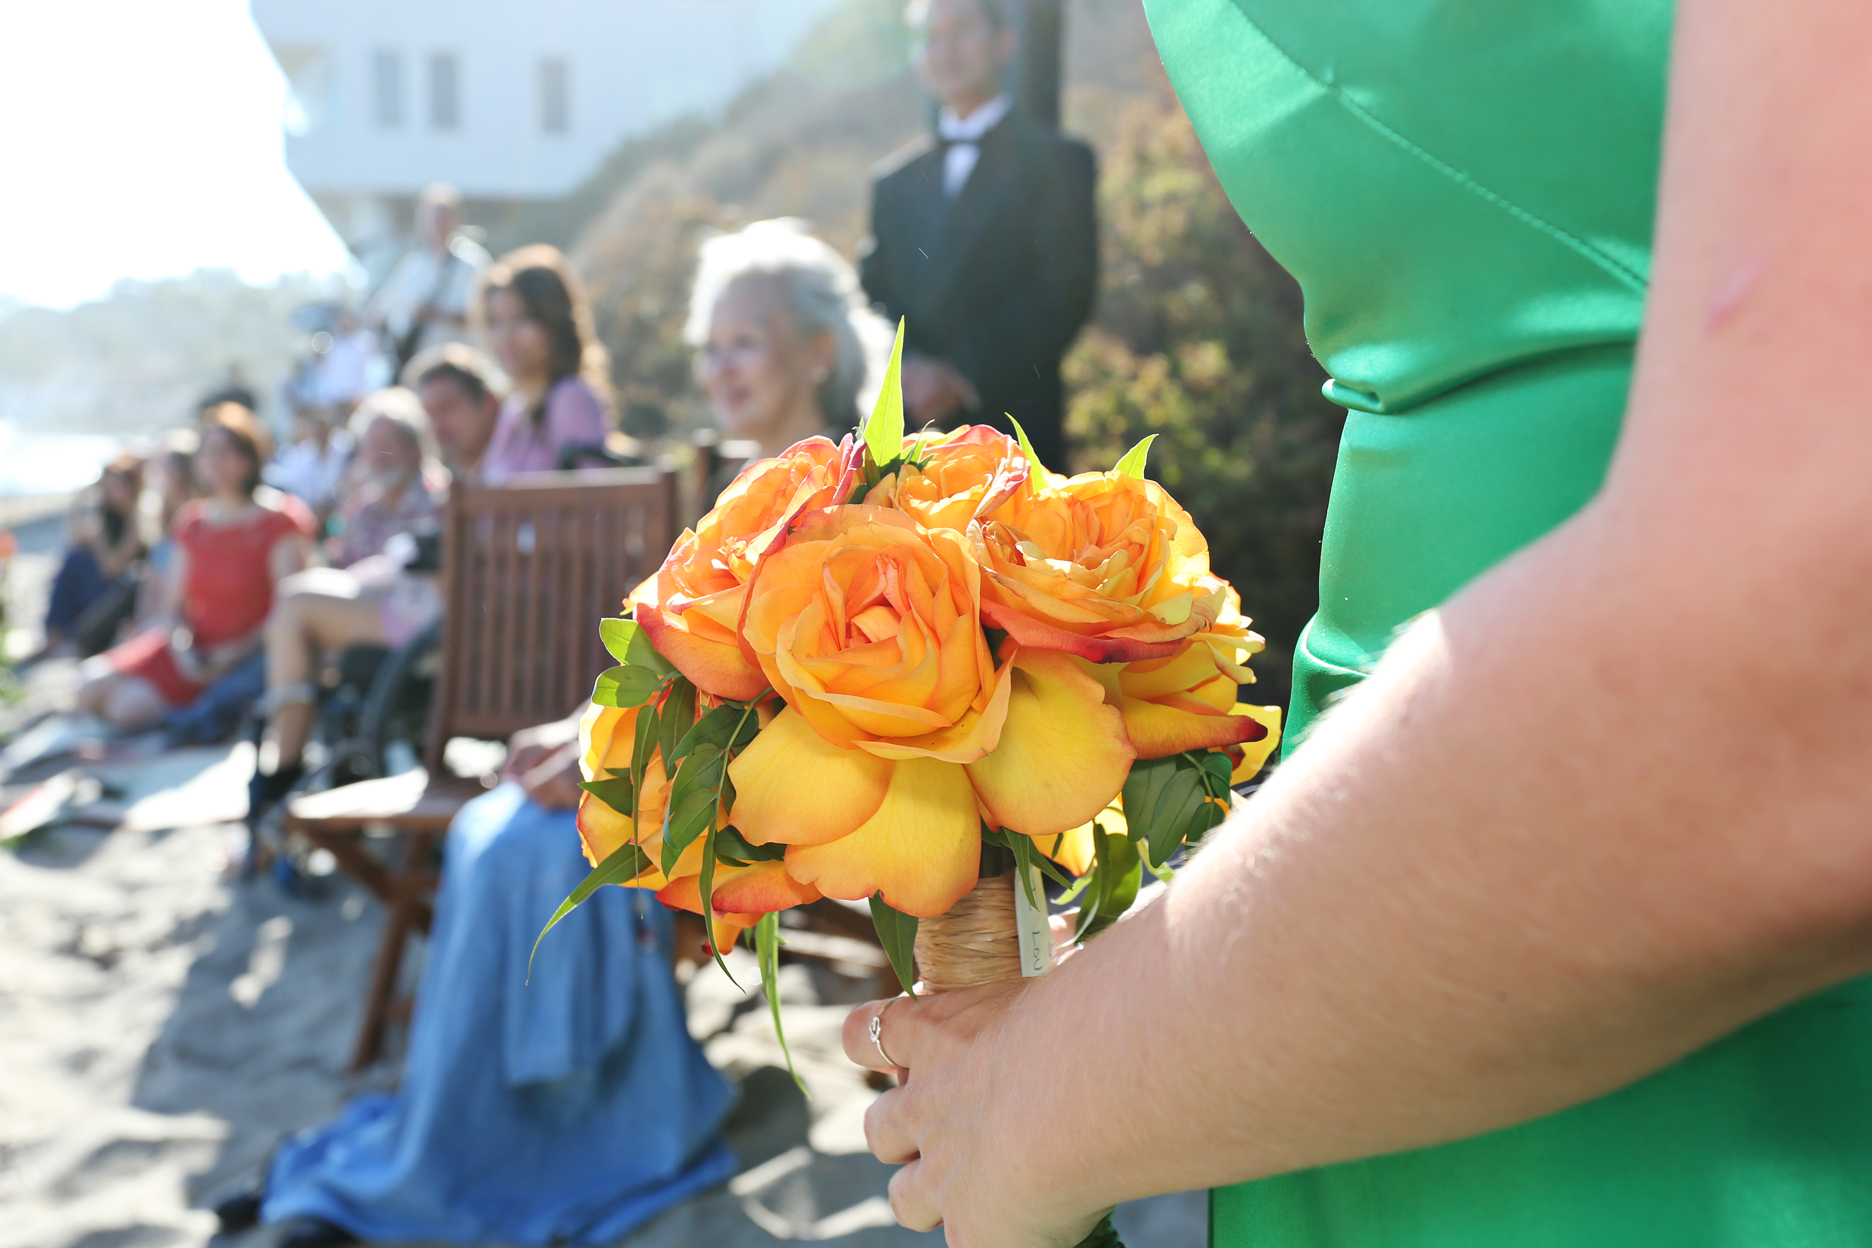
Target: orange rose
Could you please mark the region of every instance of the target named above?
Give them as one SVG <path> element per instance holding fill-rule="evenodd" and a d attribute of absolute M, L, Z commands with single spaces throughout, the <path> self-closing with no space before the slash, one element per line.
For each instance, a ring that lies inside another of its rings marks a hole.
<path fill-rule="evenodd" d="M 1082 823 L 1118 793 L 1134 754 L 1117 709 L 1105 704 L 1103 687 L 1064 656 L 1007 645 L 998 657 L 989 652 L 979 617 L 980 572 L 962 534 L 946 528 L 922 529 L 905 513 L 873 506 L 845 506 L 803 517 L 782 547 L 767 554 L 749 588 L 744 635 L 767 679 L 788 705 L 728 768 L 737 795 L 732 822 L 752 845 L 785 844 L 788 873 L 830 896 L 857 899 L 879 892 L 900 911 L 925 916 L 941 914 L 977 881 L 980 820 L 1034 835 L 1056 835 Z"/>
<path fill-rule="evenodd" d="M 658 652 L 707 694 L 740 702 L 759 696 L 767 684 L 737 638 L 745 585 L 761 552 L 779 536 L 787 523 L 804 512 L 846 501 L 856 484 L 856 466 L 862 449 L 849 439 L 843 447 L 818 436 L 796 444 L 778 457 L 752 463 L 723 491 L 714 508 L 678 541 L 660 569 L 633 592 L 634 617 L 647 631 Z"/>
<path fill-rule="evenodd" d="M 1142 758 L 1155 758 L 1190 750 L 1244 747 L 1254 759 L 1253 773 L 1278 741 L 1279 708 L 1252 707 L 1237 702 L 1238 686 L 1255 680 L 1245 663 L 1264 647 L 1262 638 L 1250 630 L 1240 613 L 1238 593 L 1231 587 L 1226 589 L 1222 615 L 1212 626 L 1184 640 L 1174 656 L 1130 662 L 1117 669 L 1116 682 L 1127 730 Z"/>
<path fill-rule="evenodd" d="M 1017 493 L 982 522 L 975 546 L 984 571 L 982 616 L 1026 646 L 1063 651 L 1097 663 L 1167 657 L 1178 652 L 1184 639 L 1213 625 L 1223 610 L 1226 584 L 1209 573 L 1207 543 L 1188 514 L 1157 484 L 1116 471 L 1081 475 L 1044 490 Z"/>
<path fill-rule="evenodd" d="M 922 527 L 963 530 L 977 517 L 992 511 L 1028 485 L 1032 467 L 1017 441 L 987 426 L 969 426 L 922 445 L 918 453 L 924 466 L 908 464 L 873 487 L 864 501 L 872 505 L 895 507 L 913 517 Z M 917 444 L 915 439 L 905 439 L 906 450 Z"/>
<path fill-rule="evenodd" d="M 705 839 L 699 837 L 682 851 L 668 877 L 660 870 L 663 818 L 669 800 L 670 784 L 659 752 L 647 764 L 638 806 L 640 836 L 630 818 L 587 791 L 581 798 L 576 821 L 586 857 L 594 867 L 626 844 L 634 842 L 646 853 L 650 864 L 627 885 L 653 890 L 664 905 L 700 914 L 700 876 Z M 764 913 L 814 901 L 821 894 L 789 877 L 780 861 L 761 861 L 742 866 L 718 863 L 712 882 L 713 938 L 718 949 L 730 948 L 741 931 L 754 925 Z M 609 708 L 591 705 L 581 720 L 581 772 L 588 781 L 629 774 L 638 708 Z"/>

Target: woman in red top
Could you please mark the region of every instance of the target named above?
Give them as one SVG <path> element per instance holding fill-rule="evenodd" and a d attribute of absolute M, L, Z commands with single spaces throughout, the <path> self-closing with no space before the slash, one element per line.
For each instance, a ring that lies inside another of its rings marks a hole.
<path fill-rule="evenodd" d="M 177 514 L 171 531 L 177 553 L 170 570 L 167 608 L 149 629 L 90 662 L 79 695 L 80 706 L 125 729 L 154 725 L 168 708 L 189 705 L 205 686 L 259 650 L 278 579 L 303 568 L 316 522 L 299 501 L 271 490 L 259 491 L 260 472 L 271 453 L 271 438 L 250 411 L 231 402 L 215 408 L 207 417 L 194 469 L 208 497 L 186 503 Z"/>

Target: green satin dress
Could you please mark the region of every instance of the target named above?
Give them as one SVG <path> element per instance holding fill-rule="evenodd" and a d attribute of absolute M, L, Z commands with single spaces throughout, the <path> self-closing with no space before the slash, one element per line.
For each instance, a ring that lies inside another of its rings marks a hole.
<path fill-rule="evenodd" d="M 1145 0 L 1152 28 L 1173 83 L 1236 209 L 1304 289 L 1308 340 L 1329 374 L 1328 395 L 1349 409 L 1324 537 L 1320 609 L 1299 644 L 1289 740 L 1299 740 L 1334 696 L 1363 678 L 1399 627 L 1576 511 L 1600 485 L 1619 431 L 1648 279 L 1672 12 L 1670 0 Z M 1798 1003 L 1619 1093 L 1538 1121 L 1463 1142 L 1263 1180 L 1213 1193 L 1211 1242 L 1223 1248 L 1767 1248 L 1872 1247 L 1872 984 L 1862 980 Z"/>

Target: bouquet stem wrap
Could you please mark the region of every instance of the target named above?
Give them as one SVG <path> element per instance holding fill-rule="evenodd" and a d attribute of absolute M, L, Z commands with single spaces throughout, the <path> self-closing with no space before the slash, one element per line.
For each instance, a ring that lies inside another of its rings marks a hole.
<path fill-rule="evenodd" d="M 915 941 L 915 955 L 921 993 L 952 991 L 1021 977 L 1021 958 L 1017 931 L 1015 891 L 1018 876 L 1012 870 L 990 876 L 984 871 L 976 886 L 942 915 L 920 920 Z M 1124 1248 L 1107 1213 L 1077 1248 Z"/>

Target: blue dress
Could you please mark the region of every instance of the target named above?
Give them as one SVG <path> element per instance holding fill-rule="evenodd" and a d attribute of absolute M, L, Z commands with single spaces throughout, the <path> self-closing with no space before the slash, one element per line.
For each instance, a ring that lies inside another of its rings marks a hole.
<path fill-rule="evenodd" d="M 333 1121 L 290 1138 L 276 1153 L 266 1183 L 263 1219 L 270 1223 L 308 1215 L 336 1224 L 369 1241 L 443 1240 L 460 1243 L 597 1244 L 615 1240 L 679 1200 L 732 1176 L 736 1162 L 718 1132 L 733 1095 L 687 1033 L 682 1000 L 670 973 L 671 925 L 666 911 L 621 888 L 604 888 L 544 939 L 527 983 L 527 953 L 553 910 L 587 873 L 571 811 L 547 811 L 510 783 L 470 803 L 453 824 L 401 1089 L 358 1096 Z"/>

